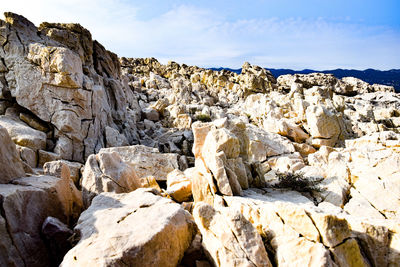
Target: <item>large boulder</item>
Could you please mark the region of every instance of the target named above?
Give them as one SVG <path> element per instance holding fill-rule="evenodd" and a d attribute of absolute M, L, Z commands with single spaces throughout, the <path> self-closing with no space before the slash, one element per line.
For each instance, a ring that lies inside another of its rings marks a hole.
<path fill-rule="evenodd" d="M 48 176 L 33 176 L 21 178 L 14 180 L 12 184 L 2 185 L 0 188 L 0 210 L 1 210 L 0 223 L 0 262 L 2 266 L 50 266 L 52 263 L 44 241 L 41 235 L 41 228 L 43 223 L 48 216 L 56 217 L 63 222 L 68 224 L 72 224 L 77 220 L 82 208 L 82 199 L 80 193 L 69 179 L 67 172 L 62 178 Z"/>
<path fill-rule="evenodd" d="M 57 177 L 61 177 L 61 173 L 62 171 L 63 165 L 65 165 L 69 168 L 70 172 L 70 178 L 75 184 L 79 184 L 79 180 L 81 175 L 80 173 L 83 166 L 81 163 L 76 162 L 72 162 L 64 160 L 59 160 L 55 161 L 51 161 L 47 162 L 43 165 L 43 170 L 46 175 L 56 176 Z"/>
<path fill-rule="evenodd" d="M 141 145 L 135 145 L 133 146 L 105 148 L 100 150 L 100 153 L 105 152 L 114 152 L 118 154 L 124 162 L 131 164 L 136 172 L 136 173 L 139 178 L 143 178 L 149 176 L 154 176 L 156 180 L 165 181 L 167 180 L 167 175 L 172 171 L 179 168 L 178 155 L 173 153 L 160 153 L 157 149 Z"/>
<path fill-rule="evenodd" d="M 104 192 L 126 193 L 134 190 L 140 187 L 140 182 L 134 168 L 128 163 L 122 160 L 118 153 L 112 152 L 100 151 L 98 154 L 89 156 L 87 161 L 83 170 L 82 179 L 81 183 L 83 192 L 83 198 L 86 208 L 90 205 L 91 200 L 98 194 Z"/>
<path fill-rule="evenodd" d="M 2 170 L 2 174 L 0 176 L 0 183 L 7 183 L 13 179 L 21 177 L 25 175 L 25 171 L 24 171 L 22 162 L 19 156 L 15 145 L 12 141 L 6 129 L 0 126 L 0 169 Z"/>
<path fill-rule="evenodd" d="M 30 127 L 21 121 L 12 118 L 7 116 L 0 116 L 0 126 L 6 128 L 12 140 L 18 145 L 31 148 L 35 151 L 46 148 L 46 134 L 40 131 L 34 129 Z"/>
<path fill-rule="evenodd" d="M 313 138 L 327 139 L 330 141 L 329 145 L 332 146 L 336 143 L 341 132 L 340 124 L 336 115 L 334 112 L 321 105 L 311 105 L 306 110 L 307 126 L 310 133 Z"/>
<path fill-rule="evenodd" d="M 86 266 L 90 265 L 101 266 L 177 266 L 185 251 L 190 245 L 195 234 L 195 225 L 189 213 L 184 210 L 181 206 L 166 198 L 159 196 L 156 191 L 149 189 L 138 189 L 133 192 L 125 194 L 103 193 L 93 199 L 92 205 L 82 214 L 75 229 L 80 236 L 80 242 L 71 250 L 65 256 L 61 266 Z"/>
<path fill-rule="evenodd" d="M 199 228 L 203 238 L 203 245 L 205 249 L 209 254 L 215 266 L 272 266 L 269 259 L 261 237 L 251 223 L 238 211 L 227 208 L 221 208 L 217 211 L 211 206 L 202 202 L 197 203 L 193 212 L 195 220 Z"/>

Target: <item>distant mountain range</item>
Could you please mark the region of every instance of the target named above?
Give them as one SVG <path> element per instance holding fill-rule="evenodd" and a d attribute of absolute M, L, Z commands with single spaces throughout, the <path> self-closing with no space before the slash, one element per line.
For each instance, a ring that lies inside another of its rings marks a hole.
<path fill-rule="evenodd" d="M 382 84 L 387 85 L 394 86 L 395 90 L 400 93 L 400 69 L 394 69 L 386 71 L 374 70 L 376 69 L 356 70 L 341 69 L 318 71 L 316 70 L 306 69 L 299 71 L 288 69 L 274 69 L 266 68 L 276 77 L 281 75 L 290 74 L 307 74 L 315 72 L 329 73 L 340 79 L 344 77 L 353 77 L 358 78 L 362 80 L 371 84 Z M 241 73 L 241 69 L 219 68 L 210 68 L 218 71 L 224 69 L 237 73 Z"/>

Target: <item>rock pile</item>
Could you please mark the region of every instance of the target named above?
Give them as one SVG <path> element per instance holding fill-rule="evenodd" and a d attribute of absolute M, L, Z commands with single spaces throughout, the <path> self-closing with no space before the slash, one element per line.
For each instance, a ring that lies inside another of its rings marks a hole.
<path fill-rule="evenodd" d="M 38 28 L 24 17 L 5 12 L 5 20 L 0 20 L 0 199 L 0 266 L 121 266 L 400 266 L 400 97 L 392 87 L 368 84 L 351 76 L 339 80 L 330 74 L 286 75 L 276 78 L 263 68 L 245 63 L 240 74 L 227 71 L 215 71 L 173 62 L 163 65 L 153 58 L 119 58 L 92 38 L 90 32 L 78 24 L 42 23 Z"/>

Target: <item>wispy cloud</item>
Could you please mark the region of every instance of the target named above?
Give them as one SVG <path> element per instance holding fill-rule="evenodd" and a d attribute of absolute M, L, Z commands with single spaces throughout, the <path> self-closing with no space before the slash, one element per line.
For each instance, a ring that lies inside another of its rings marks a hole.
<path fill-rule="evenodd" d="M 155 57 L 164 62 L 170 60 L 204 66 L 218 66 L 239 67 L 245 61 L 268 67 L 283 67 L 299 69 L 306 68 L 324 69 L 341 67 L 346 68 L 374 68 L 387 69 L 400 67 L 400 33 L 389 28 L 367 26 L 349 21 L 331 21 L 323 18 L 313 19 L 295 18 L 281 19 L 277 18 L 236 20 L 227 20 L 214 10 L 187 5 L 176 6 L 157 17 L 146 19 L 139 19 L 141 10 L 126 1 L 120 0 L 81 1 L 75 0 L 63 1 L 39 0 L 22 4 L 17 1 L 9 1 L 0 7 L 1 12 L 8 10 L 22 14 L 37 24 L 43 21 L 78 22 L 90 30 L 95 38 L 105 45 L 107 49 L 114 51 L 121 56 L 138 57 Z"/>

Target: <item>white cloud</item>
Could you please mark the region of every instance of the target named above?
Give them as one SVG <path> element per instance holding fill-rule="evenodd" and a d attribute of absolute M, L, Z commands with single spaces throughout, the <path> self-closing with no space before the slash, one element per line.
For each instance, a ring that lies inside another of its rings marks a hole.
<path fill-rule="evenodd" d="M 0 11 L 12 11 L 23 15 L 38 25 L 41 21 L 60 22 L 77 22 L 90 30 L 94 38 L 100 41 L 108 49 L 122 56 L 139 57 L 155 57 L 164 62 L 171 59 L 182 63 L 206 66 L 217 66 L 240 67 L 243 62 L 247 61 L 267 67 L 282 67 L 298 69 L 307 68 L 325 69 L 338 67 L 362 69 L 370 67 L 384 69 L 399 68 L 400 54 L 398 47 L 400 43 L 400 33 L 384 28 L 369 27 L 358 24 L 331 22 L 322 18 L 310 20 L 300 18 L 282 19 L 275 18 L 229 21 L 219 14 L 209 9 L 190 6 L 177 6 L 157 17 L 145 19 L 138 19 L 141 10 L 124 0 L 93 0 L 81 1 L 77 0 L 61 1 L 42 0 L 36 1 L 17 1 L 2 3 Z"/>

